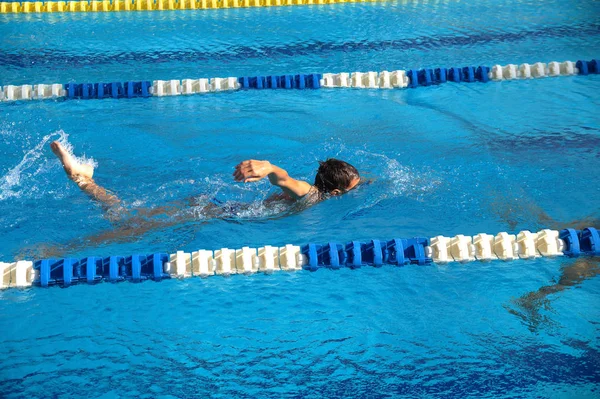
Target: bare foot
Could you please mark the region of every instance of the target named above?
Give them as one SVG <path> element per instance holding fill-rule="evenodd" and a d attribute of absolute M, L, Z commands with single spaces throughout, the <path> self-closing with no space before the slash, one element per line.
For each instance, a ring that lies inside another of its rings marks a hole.
<path fill-rule="evenodd" d="M 65 171 L 67 175 L 70 179 L 75 180 L 83 178 L 91 179 L 93 175 L 93 166 L 85 164 L 81 164 L 74 159 L 58 141 L 54 141 L 49 145 L 54 153 L 61 162 Z"/>

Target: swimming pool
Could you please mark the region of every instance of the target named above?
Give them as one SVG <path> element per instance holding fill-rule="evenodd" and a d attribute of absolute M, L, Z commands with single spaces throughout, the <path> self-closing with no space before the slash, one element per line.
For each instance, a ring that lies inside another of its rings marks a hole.
<path fill-rule="evenodd" d="M 600 168 L 598 102 L 599 76 L 593 75 L 481 84 L 449 84 L 409 90 L 244 91 L 184 97 L 0 103 L 0 228 L 2 261 L 59 253 L 75 257 L 265 245 L 480 233 L 554 227 L 561 227 L 589 216 L 598 219 L 600 191 L 595 175 Z M 599 279 L 565 277 L 576 259 L 540 259 L 528 261 L 350 269 L 201 279 L 5 291 L 0 292 L 1 392 L 7 397 L 157 397 L 213 396 L 218 397 L 432 397 L 597 397 Z M 0 84 L 90 82 L 352 71 L 590 59 L 598 56 L 598 3 L 590 1 L 495 2 L 402 2 L 305 7 L 167 12 L 0 15 Z M 222 220 L 206 220 L 200 215 L 147 232 L 115 226 L 65 176 L 46 144 L 66 135 L 76 151 L 97 162 L 96 180 L 118 194 L 130 208 L 141 209 L 197 196 L 254 203 L 250 211 Z M 344 158 L 375 182 L 291 216 L 267 210 L 261 202 L 270 193 L 268 183 L 242 185 L 232 182 L 233 165 L 246 158 L 269 159 L 299 178 L 312 180 L 318 159 Z M 570 289 L 547 295 L 529 294 L 562 281 Z M 126 237 L 112 240 L 106 233 L 118 229 Z"/>

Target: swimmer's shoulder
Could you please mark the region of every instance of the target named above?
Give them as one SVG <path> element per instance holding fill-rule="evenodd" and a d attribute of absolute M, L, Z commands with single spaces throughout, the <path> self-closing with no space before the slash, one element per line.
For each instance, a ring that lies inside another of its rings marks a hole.
<path fill-rule="evenodd" d="M 316 186 L 312 185 L 311 186 L 308 192 L 304 196 L 299 198 L 298 201 L 301 201 L 313 204 L 314 203 L 321 201 L 323 198 L 320 192 L 317 188 Z"/>

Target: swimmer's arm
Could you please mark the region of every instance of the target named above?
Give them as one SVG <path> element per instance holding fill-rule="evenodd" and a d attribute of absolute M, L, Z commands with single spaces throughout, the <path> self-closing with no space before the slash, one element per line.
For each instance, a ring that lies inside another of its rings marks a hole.
<path fill-rule="evenodd" d="M 236 181 L 250 182 L 254 182 L 268 176 L 269 180 L 271 184 L 281 188 L 287 194 L 293 198 L 298 199 L 308 194 L 312 187 L 309 183 L 290 177 L 287 171 L 275 165 L 272 165 L 269 161 L 247 160 L 237 165 L 233 174 Z"/>
<path fill-rule="evenodd" d="M 272 171 L 267 175 L 271 184 L 279 187 L 287 194 L 296 199 L 303 197 L 310 192 L 312 185 L 304 181 L 293 179 L 295 178 L 290 177 L 287 171 L 275 165 L 271 165 Z"/>

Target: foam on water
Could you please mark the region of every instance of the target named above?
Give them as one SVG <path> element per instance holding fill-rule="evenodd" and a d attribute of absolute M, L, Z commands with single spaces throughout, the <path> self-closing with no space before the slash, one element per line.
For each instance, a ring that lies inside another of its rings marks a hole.
<path fill-rule="evenodd" d="M 440 185 L 443 182 L 434 170 L 420 168 L 418 171 L 409 166 L 403 164 L 396 159 L 384 155 L 363 150 L 355 151 L 356 156 L 361 157 L 361 166 L 365 166 L 372 170 L 376 170 L 377 176 L 371 180 L 369 174 L 362 173 L 368 185 L 372 184 L 379 188 L 368 190 L 365 200 L 354 209 L 349 211 L 344 218 L 353 217 L 365 211 L 378 205 L 384 201 L 403 197 L 419 201 L 423 201 L 423 197 L 435 191 Z"/>
<path fill-rule="evenodd" d="M 392 198 L 400 196 L 407 196 L 419 199 L 423 194 L 431 192 L 437 188 L 440 184 L 441 180 L 434 171 L 421 169 L 417 171 L 406 165 L 401 164 L 397 159 L 391 158 L 383 154 L 379 154 L 361 150 L 356 153 L 358 156 L 369 159 L 370 163 L 382 165 L 383 169 L 379 173 L 380 178 L 384 181 L 388 189 L 381 193 L 381 199 Z"/>

